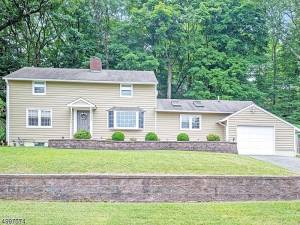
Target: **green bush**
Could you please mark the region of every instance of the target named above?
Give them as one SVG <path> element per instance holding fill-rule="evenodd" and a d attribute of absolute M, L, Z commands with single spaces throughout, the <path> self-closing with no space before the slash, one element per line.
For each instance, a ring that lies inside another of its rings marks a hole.
<path fill-rule="evenodd" d="M 219 136 L 215 134 L 208 134 L 207 137 L 207 141 L 220 141 L 220 136 Z"/>
<path fill-rule="evenodd" d="M 112 136 L 112 140 L 115 141 L 124 141 L 125 140 L 125 136 L 123 132 L 117 131 L 113 133 Z"/>
<path fill-rule="evenodd" d="M 83 129 L 78 130 L 74 135 L 74 138 L 77 139 L 90 139 L 91 137 L 91 136 L 90 132 Z"/>
<path fill-rule="evenodd" d="M 156 133 L 152 132 L 148 132 L 150 133 L 147 133 L 145 137 L 145 141 L 158 141 L 158 137 Z"/>
<path fill-rule="evenodd" d="M 180 133 L 179 135 L 178 133 L 177 140 L 178 141 L 189 141 L 189 138 L 188 134 L 184 133 Z"/>

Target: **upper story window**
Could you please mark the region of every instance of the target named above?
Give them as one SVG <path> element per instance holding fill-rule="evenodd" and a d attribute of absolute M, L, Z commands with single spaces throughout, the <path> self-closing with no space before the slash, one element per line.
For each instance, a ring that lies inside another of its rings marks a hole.
<path fill-rule="evenodd" d="M 199 115 L 195 115 L 181 114 L 180 117 L 180 129 L 201 129 L 201 116 Z"/>
<path fill-rule="evenodd" d="M 45 95 L 46 93 L 46 82 L 44 81 L 33 81 L 32 86 L 32 91 L 34 95 Z"/>
<path fill-rule="evenodd" d="M 27 109 L 27 114 L 26 119 L 27 123 L 26 124 L 28 128 L 51 128 L 52 126 L 52 110 L 48 109 Z"/>
<path fill-rule="evenodd" d="M 123 97 L 132 97 L 133 95 L 133 85 L 131 84 L 120 84 L 120 96 Z"/>
<path fill-rule="evenodd" d="M 140 129 L 144 128 L 144 112 L 142 111 L 109 111 L 108 114 L 108 126 L 109 128 L 118 129 Z"/>

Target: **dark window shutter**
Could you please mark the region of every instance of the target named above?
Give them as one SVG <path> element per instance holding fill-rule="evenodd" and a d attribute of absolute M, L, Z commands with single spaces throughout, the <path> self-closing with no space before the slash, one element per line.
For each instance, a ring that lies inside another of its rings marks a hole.
<path fill-rule="evenodd" d="M 108 114 L 108 126 L 109 128 L 113 128 L 114 126 L 114 112 L 113 111 L 109 111 Z"/>
<path fill-rule="evenodd" d="M 144 112 L 139 112 L 139 128 L 144 128 Z"/>

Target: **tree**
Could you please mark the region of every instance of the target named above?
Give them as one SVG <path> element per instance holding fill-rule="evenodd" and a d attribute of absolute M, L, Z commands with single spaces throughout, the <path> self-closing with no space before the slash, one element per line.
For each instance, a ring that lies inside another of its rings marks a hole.
<path fill-rule="evenodd" d="M 2 0 L 0 3 L 0 8 L 2 9 L 0 13 L 0 32 L 5 29 L 12 26 L 17 24 L 18 23 L 34 14 L 51 9 L 54 6 L 53 1 L 45 0 L 38 0 L 32 1 L 18 0 L 12 1 L 6 0 Z"/>
<path fill-rule="evenodd" d="M 154 70 L 159 82 L 158 89 L 159 97 L 178 98 L 215 99 L 219 96 L 223 99 L 252 100 L 293 123 L 300 124 L 299 104 L 300 100 L 300 2 L 296 0 L 188 0 L 172 0 L 168 1 L 154 0 L 133 1 L 105 0 L 33 0 L 29 1 L 19 0 L 1 0 L 0 5 L 1 9 L 0 16 L 0 76 L 6 75 L 24 66 L 37 66 L 79 68 L 87 68 L 90 56 L 98 56 L 103 60 L 104 69 Z M 0 97 L 5 103 L 5 82 L 0 80 Z"/>

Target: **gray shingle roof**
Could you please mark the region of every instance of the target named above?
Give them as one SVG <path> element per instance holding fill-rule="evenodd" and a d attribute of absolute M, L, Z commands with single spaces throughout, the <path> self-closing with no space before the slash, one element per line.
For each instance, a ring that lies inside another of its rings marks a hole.
<path fill-rule="evenodd" d="M 195 100 L 173 99 L 158 99 L 157 102 L 157 111 L 171 111 L 178 112 L 176 111 L 183 112 L 205 112 L 228 113 L 233 113 L 238 111 L 254 103 L 251 101 L 239 101 L 223 100 L 217 101 L 219 100 Z"/>
<path fill-rule="evenodd" d="M 113 82 L 120 83 L 124 82 L 135 83 L 157 83 L 157 80 L 153 71 L 143 71 L 121 70 L 102 70 L 99 72 L 92 72 L 88 69 L 76 69 L 54 68 L 28 67 L 24 67 L 4 77 L 6 79 L 17 79 L 44 80 L 54 80 L 92 82 Z"/>

